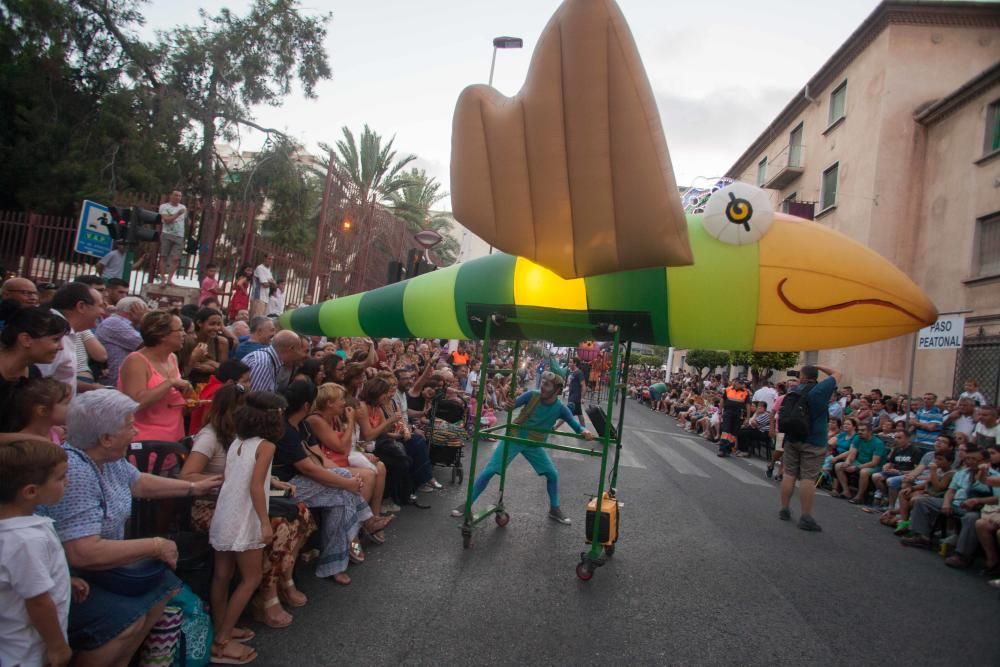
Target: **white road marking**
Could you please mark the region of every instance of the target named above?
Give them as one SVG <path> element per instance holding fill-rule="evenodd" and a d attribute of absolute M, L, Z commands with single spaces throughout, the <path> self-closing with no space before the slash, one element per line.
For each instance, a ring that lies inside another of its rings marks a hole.
<path fill-rule="evenodd" d="M 665 460 L 669 465 L 682 474 L 695 476 L 705 478 L 709 476 L 682 455 L 669 443 L 657 443 L 650 437 L 643 432 L 636 432 L 635 435 L 646 443 L 652 451 Z"/>
<path fill-rule="evenodd" d="M 764 480 L 749 472 L 743 469 L 740 462 L 729 459 L 720 458 L 700 444 L 693 442 L 681 441 L 680 444 L 696 455 L 701 458 L 706 462 L 722 470 L 744 483 L 752 485 L 768 487 L 774 486 Z"/>

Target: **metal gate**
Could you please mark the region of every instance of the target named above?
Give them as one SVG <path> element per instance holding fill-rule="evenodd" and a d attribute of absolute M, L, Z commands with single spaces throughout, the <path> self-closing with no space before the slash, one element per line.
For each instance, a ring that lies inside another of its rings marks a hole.
<path fill-rule="evenodd" d="M 995 336 L 984 336 L 966 337 L 956 359 L 954 382 L 954 395 L 958 396 L 963 390 L 964 381 L 971 379 L 977 381 L 979 390 L 985 395 L 990 404 L 996 405 L 1000 394 L 1000 335 Z"/>

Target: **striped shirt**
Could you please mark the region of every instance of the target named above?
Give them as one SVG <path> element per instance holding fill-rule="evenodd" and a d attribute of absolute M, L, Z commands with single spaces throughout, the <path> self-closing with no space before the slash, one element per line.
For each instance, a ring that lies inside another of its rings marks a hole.
<path fill-rule="evenodd" d="M 272 392 L 276 391 L 278 371 L 282 364 L 273 346 L 268 346 L 250 353 L 242 361 L 250 368 L 251 378 L 251 390 L 256 391 L 265 391 Z"/>
<path fill-rule="evenodd" d="M 937 437 L 941 432 L 941 426 L 945 415 L 936 406 L 930 409 L 924 408 L 917 409 L 916 418 L 919 423 L 935 424 L 936 428 L 932 430 L 926 430 L 918 427 L 915 431 L 914 439 L 916 443 L 933 445 Z"/>

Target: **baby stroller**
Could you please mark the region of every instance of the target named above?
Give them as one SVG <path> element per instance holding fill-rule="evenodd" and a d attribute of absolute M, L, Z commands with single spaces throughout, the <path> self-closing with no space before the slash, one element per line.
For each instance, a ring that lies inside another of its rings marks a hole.
<path fill-rule="evenodd" d="M 466 432 L 464 427 L 467 411 L 464 403 L 446 399 L 444 389 L 435 394 L 428 416 L 428 423 L 425 434 L 430 448 L 430 460 L 435 467 L 451 468 L 451 483 L 461 483 L 464 478 L 464 471 L 462 466 Z"/>

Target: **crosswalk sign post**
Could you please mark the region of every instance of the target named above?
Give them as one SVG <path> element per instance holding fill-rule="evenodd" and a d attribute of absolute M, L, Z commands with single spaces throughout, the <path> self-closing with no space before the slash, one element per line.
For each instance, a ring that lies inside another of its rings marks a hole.
<path fill-rule="evenodd" d="M 75 248 L 75 252 L 99 258 L 103 258 L 112 250 L 113 242 L 108 230 L 109 226 L 115 224 L 110 213 L 109 208 L 95 202 L 84 200 L 78 225 Z"/>

